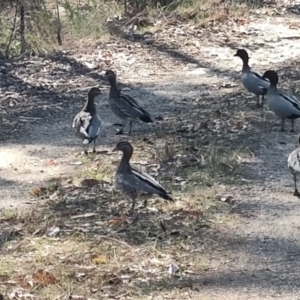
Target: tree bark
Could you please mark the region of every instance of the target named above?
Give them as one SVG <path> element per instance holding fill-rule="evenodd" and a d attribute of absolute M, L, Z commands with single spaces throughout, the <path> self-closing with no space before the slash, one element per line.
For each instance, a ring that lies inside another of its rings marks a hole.
<path fill-rule="evenodd" d="M 56 0 L 57 17 L 57 40 L 59 45 L 62 46 L 62 42 L 61 31 L 62 30 L 60 18 L 59 7 L 58 0 Z"/>
<path fill-rule="evenodd" d="M 20 28 L 21 46 L 21 54 L 24 54 L 26 51 L 25 31 L 25 13 L 24 0 L 20 0 Z"/>

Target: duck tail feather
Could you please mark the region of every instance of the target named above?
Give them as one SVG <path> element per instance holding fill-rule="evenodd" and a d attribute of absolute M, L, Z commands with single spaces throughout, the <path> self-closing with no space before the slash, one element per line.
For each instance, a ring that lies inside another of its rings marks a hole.
<path fill-rule="evenodd" d="M 153 123 L 153 122 L 150 116 L 148 115 L 144 115 L 138 118 L 140 119 L 140 120 L 146 123 Z"/>
<path fill-rule="evenodd" d="M 159 195 L 164 199 L 172 202 L 174 202 L 174 201 L 170 196 L 166 194 L 161 194 L 163 195 Z"/>

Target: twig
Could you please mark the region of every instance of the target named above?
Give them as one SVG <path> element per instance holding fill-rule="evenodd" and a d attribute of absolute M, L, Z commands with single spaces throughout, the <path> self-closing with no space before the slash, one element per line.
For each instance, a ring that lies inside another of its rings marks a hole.
<path fill-rule="evenodd" d="M 13 253 L 22 245 L 24 245 L 22 244 L 28 240 L 28 237 L 26 237 L 14 247 L 11 252 Z"/>
<path fill-rule="evenodd" d="M 113 241 L 121 244 L 130 248 L 133 248 L 133 246 L 132 246 L 127 243 L 117 239 L 102 235 L 98 237 L 101 239 L 105 239 Z"/>
<path fill-rule="evenodd" d="M 124 10 L 126 16 L 127 13 L 127 0 L 124 0 Z"/>
<path fill-rule="evenodd" d="M 57 22 L 58 20 L 57 27 L 57 37 L 58 43 L 61 47 L 62 45 L 61 30 L 62 30 L 60 18 L 59 9 L 58 0 L 56 0 L 56 4 L 57 16 Z"/>
<path fill-rule="evenodd" d="M 18 11 L 18 3 L 17 1 L 16 6 L 15 14 L 14 18 L 12 31 L 10 36 L 9 39 L 5 53 L 5 55 L 8 59 L 9 55 L 9 50 L 12 42 L 16 27 L 16 23 Z"/>

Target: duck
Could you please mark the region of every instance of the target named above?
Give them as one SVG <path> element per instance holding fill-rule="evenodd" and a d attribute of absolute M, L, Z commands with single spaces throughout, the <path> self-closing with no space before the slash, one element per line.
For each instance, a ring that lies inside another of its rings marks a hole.
<path fill-rule="evenodd" d="M 285 131 L 284 130 L 285 119 L 291 119 L 291 126 L 292 124 L 291 132 L 294 132 L 294 120 L 300 117 L 300 102 L 296 96 L 285 93 L 277 89 L 278 80 L 278 76 L 276 72 L 272 70 L 267 70 L 263 75 L 264 78 L 268 78 L 270 82 L 270 86 L 267 92 L 267 102 L 270 110 L 274 112 L 276 116 L 282 120 L 281 125 L 281 131 Z"/>
<path fill-rule="evenodd" d="M 246 50 L 242 49 L 238 49 L 235 55 L 233 55 L 239 57 L 242 59 L 243 63 L 241 79 L 244 86 L 249 92 L 255 94 L 257 98 L 257 107 L 263 107 L 264 103 L 264 97 L 270 85 L 270 82 L 265 78 L 264 78 L 259 74 L 251 70 L 248 63 L 249 61 L 249 56 Z M 259 96 L 262 96 L 262 100 L 261 105 L 259 100 Z"/>
<path fill-rule="evenodd" d="M 121 191 L 123 195 L 131 199 L 132 201 L 131 211 L 133 211 L 135 206 L 136 200 L 141 193 L 151 194 L 157 195 L 163 199 L 171 202 L 175 202 L 168 194 L 164 188 L 152 177 L 148 174 L 144 172 L 138 170 L 130 165 L 130 160 L 132 156 L 133 152 L 133 146 L 127 141 L 119 141 L 113 151 L 119 151 L 123 152 L 122 158 L 116 172 L 115 178 L 116 188 Z"/>
<path fill-rule="evenodd" d="M 73 121 L 72 128 L 74 129 L 76 136 L 82 139 L 83 148 L 85 154 L 89 154 L 85 146 L 94 141 L 93 152 L 94 153 L 96 152 L 95 145 L 96 140 L 100 133 L 101 129 L 101 119 L 97 114 L 95 105 L 94 101 L 100 94 L 101 96 L 101 92 L 98 87 L 94 87 L 89 90 L 87 100 L 83 108 L 75 117 Z"/>
<path fill-rule="evenodd" d="M 288 162 L 288 167 L 290 171 L 293 176 L 294 184 L 295 189 L 293 195 L 299 197 L 300 195 L 300 194 L 297 188 L 297 176 L 300 176 L 300 134 L 298 137 L 298 145 L 297 149 L 296 149 L 290 153 L 288 159 L 287 164 Z"/>
<path fill-rule="evenodd" d="M 114 114 L 122 120 L 121 129 L 115 134 L 122 134 L 124 133 L 123 129 L 127 121 L 129 121 L 129 130 L 128 134 L 131 134 L 132 128 L 132 123 L 138 119 L 146 123 L 153 123 L 151 116 L 148 112 L 144 109 L 130 96 L 122 93 L 118 88 L 116 84 L 116 74 L 111 70 L 107 70 L 105 73 L 105 77 L 109 82 L 110 86 L 109 99 L 109 104 L 111 109 Z"/>

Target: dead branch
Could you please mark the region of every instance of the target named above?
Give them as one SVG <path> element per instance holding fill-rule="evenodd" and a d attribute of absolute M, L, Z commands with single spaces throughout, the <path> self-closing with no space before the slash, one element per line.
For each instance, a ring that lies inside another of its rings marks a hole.
<path fill-rule="evenodd" d="M 25 31 L 25 15 L 24 0 L 21 0 L 20 3 L 20 28 L 21 46 L 21 54 L 25 53 L 26 51 Z"/>
<path fill-rule="evenodd" d="M 18 1 L 16 4 L 15 14 L 14 18 L 12 31 L 10 36 L 8 42 L 5 52 L 5 55 L 8 59 L 9 55 L 9 52 L 10 48 L 16 28 L 16 23 L 18 11 Z"/>
<path fill-rule="evenodd" d="M 62 45 L 61 30 L 62 30 L 60 18 L 59 9 L 58 0 L 56 0 L 57 17 L 57 37 L 58 43 L 61 47 Z"/>

